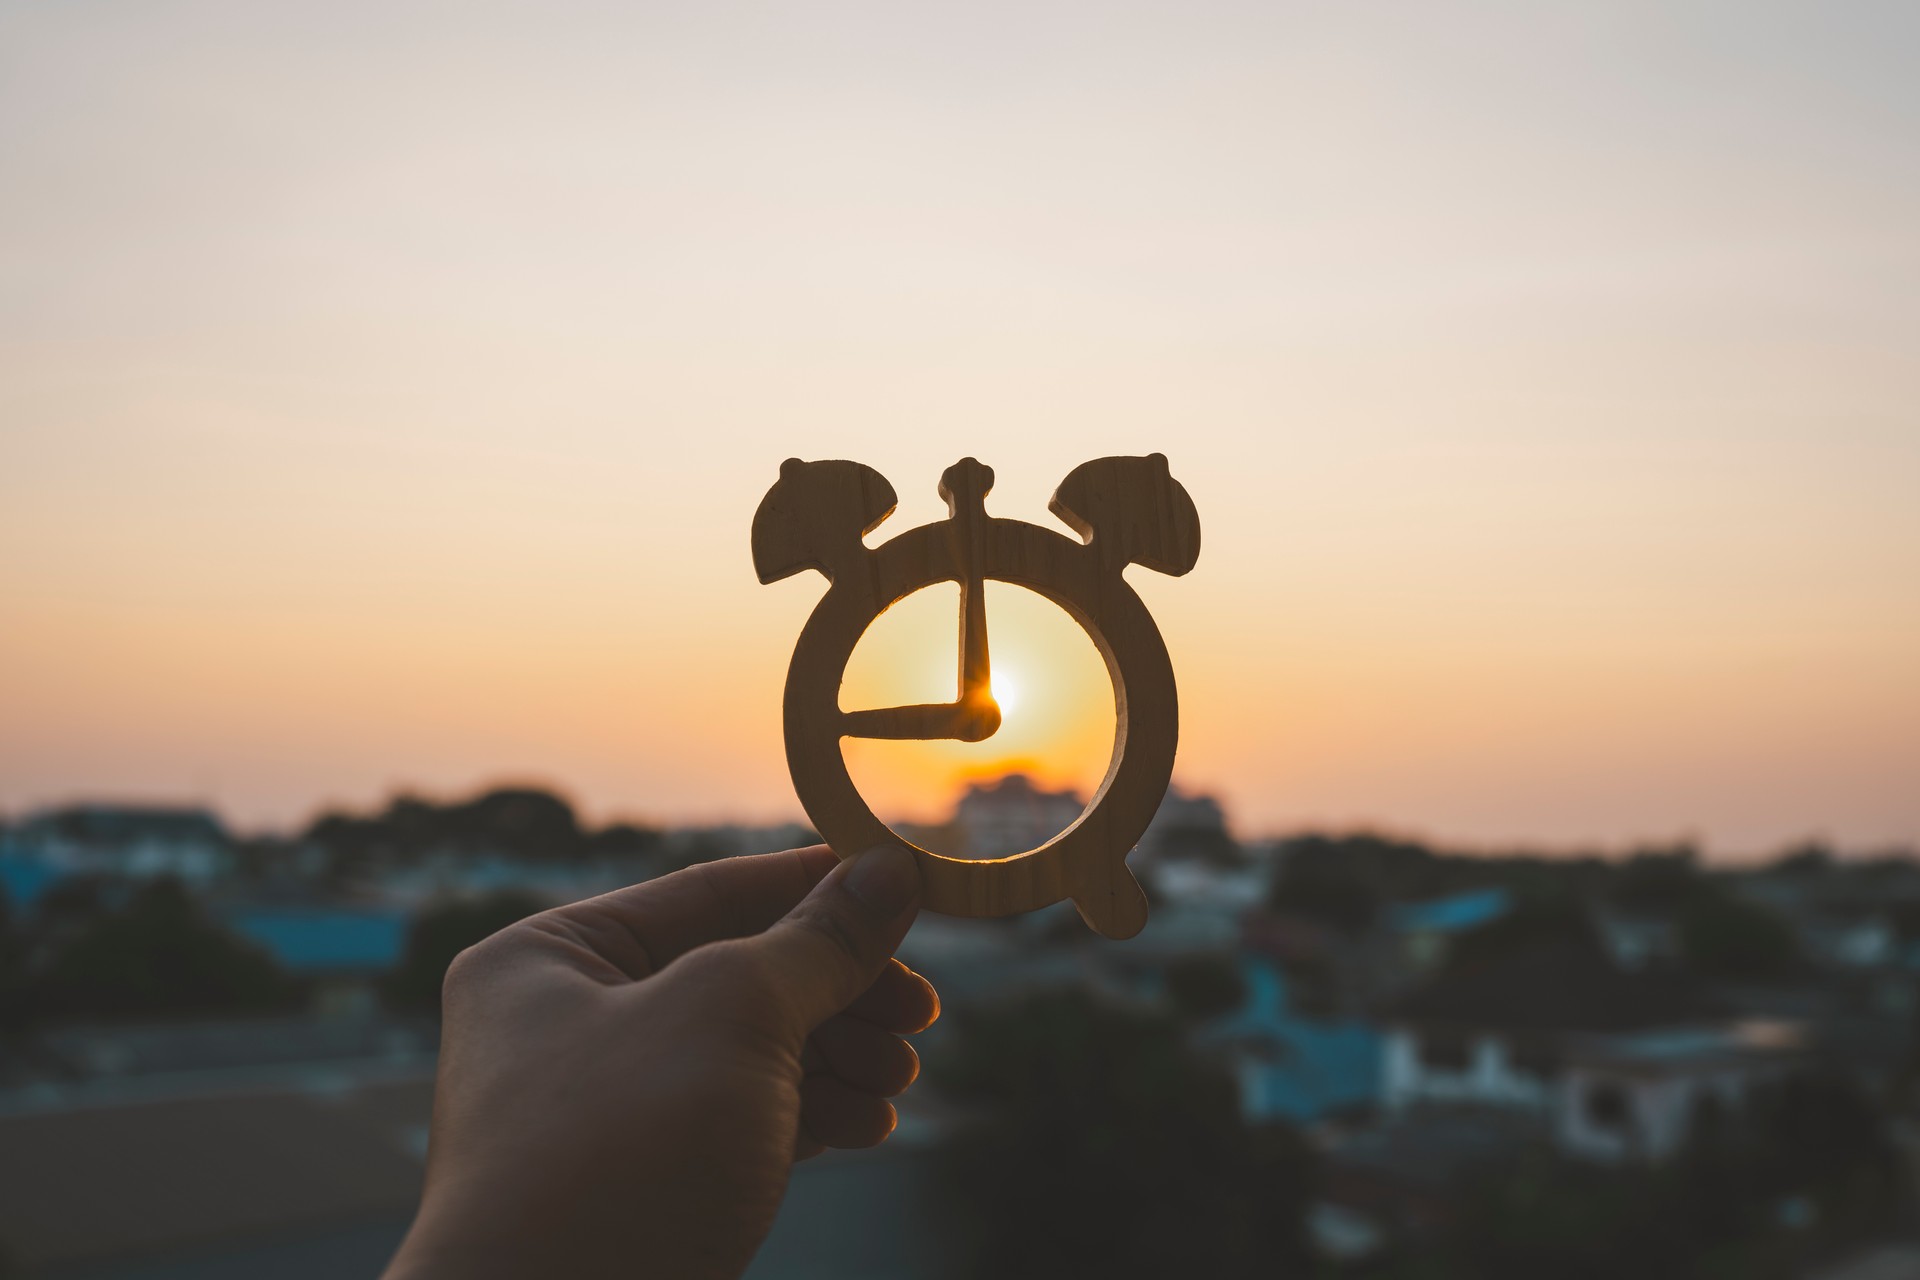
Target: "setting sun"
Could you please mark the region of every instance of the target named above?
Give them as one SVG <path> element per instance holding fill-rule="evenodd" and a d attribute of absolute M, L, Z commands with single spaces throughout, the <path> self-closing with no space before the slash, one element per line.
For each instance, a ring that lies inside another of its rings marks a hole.
<path fill-rule="evenodd" d="M 1896 6 L 1644 6 L 1404 6 L 1386 23 L 1367 6 L 1120 6 L 1087 43 L 1071 6 L 806 6 L 600 6 L 526 36 L 512 7 L 477 6 L 454 26 L 348 0 L 311 13 L 206 0 L 190 6 L 13 5 L 0 51 L 0 819 L 91 796 L 215 804 L 249 830 L 297 827 L 319 806 L 534 777 L 566 790 L 594 818 L 776 822 L 796 816 L 780 711 L 789 656 L 826 583 L 810 572 L 760 586 L 746 546 L 752 515 L 786 458 L 859 460 L 885 475 L 899 503 L 868 544 L 948 514 L 938 480 L 965 454 L 996 470 L 987 513 L 1047 525 L 1053 489 L 1089 458 L 1162 452 L 1204 516 L 1207 553 L 1187 578 L 1128 571 L 1170 650 L 1179 686 L 1179 775 L 1256 833 L 1371 825 L 1475 844 L 1614 848 L 1687 836 L 1727 858 L 1814 836 L 1865 849 L 1920 840 L 1920 453 L 1910 352 L 1920 345 L 1920 172 L 1909 161 L 1920 98 Z M 855 778 L 880 812 L 946 816 L 959 784 L 1021 758 L 1050 786 L 1097 786 L 1112 750 L 1112 692 L 1101 659 L 1070 618 L 1023 590 L 989 583 L 993 691 L 1013 721 L 983 743 L 848 742 Z M 943 583 L 881 617 L 846 671 L 845 709 L 951 702 L 956 693 L 955 587 Z"/>
<path fill-rule="evenodd" d="M 968 782 L 1019 769 L 1047 786 L 1090 792 L 1105 773 L 1115 741 L 1114 694 L 1103 660 L 1082 628 L 1049 600 L 1026 589 L 990 580 L 986 586 L 991 657 L 991 689 L 1004 717 L 998 731 L 981 742 L 845 739 L 841 747 L 851 775 L 870 805 L 883 816 L 925 821 L 945 814 L 957 789 Z M 953 700 L 956 690 L 958 587 L 950 582 L 915 593 L 882 615 L 861 640 L 847 666 L 840 692 L 844 710 Z"/>
<path fill-rule="evenodd" d="M 1455 0 L 1436 4 L 699 3 L 104 2 L 0 6 L 0 1277 L 714 1273 L 738 1278 L 1538 1276 L 1920 1280 L 1920 418 L 1920 3 Z"/>
<path fill-rule="evenodd" d="M 1020 706 L 1022 679 L 1002 664 L 996 667 L 993 673 L 991 692 L 1004 717 L 1012 715 Z"/>

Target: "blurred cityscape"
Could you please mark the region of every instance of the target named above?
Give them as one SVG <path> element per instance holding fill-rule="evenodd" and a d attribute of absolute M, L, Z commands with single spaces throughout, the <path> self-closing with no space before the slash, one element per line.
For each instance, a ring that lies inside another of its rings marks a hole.
<path fill-rule="evenodd" d="M 1795 848 L 1754 866 L 1711 866 L 1685 846 L 1614 857 L 1450 852 L 1369 833 L 1238 839 L 1215 799 L 1174 789 L 1131 863 L 1156 904 L 1148 929 L 1125 944 L 1099 940 L 1065 907 L 998 922 L 923 916 L 901 954 L 940 987 L 946 1016 L 919 1040 L 925 1068 L 886 1147 L 806 1163 L 753 1277 L 1008 1276 L 1769 1277 L 1869 1280 L 1920 1275 L 1920 1220 L 1914 1213 L 1916 1018 L 1920 1016 L 1920 863 L 1909 853 Z M 716 858 L 814 842 L 807 828 L 586 826 L 558 794 L 509 787 L 446 804 L 404 795 L 369 813 L 326 812 L 297 834 L 239 837 L 206 810 L 93 803 L 18 815 L 0 831 L 0 1275 L 103 1279 L 376 1276 L 410 1217 L 426 1147 L 440 978 L 456 951 L 526 913 Z M 946 825 L 902 831 L 937 852 L 990 857 L 1037 845 L 1074 819 L 1083 800 L 1016 774 L 972 787 Z"/>

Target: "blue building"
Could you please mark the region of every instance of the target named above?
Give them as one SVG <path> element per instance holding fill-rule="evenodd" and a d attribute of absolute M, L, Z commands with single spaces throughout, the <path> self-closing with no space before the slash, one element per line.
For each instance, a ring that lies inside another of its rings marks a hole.
<path fill-rule="evenodd" d="M 377 982 L 398 966 L 405 952 L 412 914 L 400 908 L 371 905 L 241 905 L 222 912 L 222 920 L 231 930 L 267 951 L 289 974 L 312 982 L 318 1012 L 355 1015 L 372 1012 L 377 1006 Z"/>
<path fill-rule="evenodd" d="M 1302 1016 L 1290 1009 L 1285 975 L 1275 963 L 1257 956 L 1243 956 L 1239 966 L 1248 997 L 1240 1009 L 1209 1024 L 1198 1033 L 1197 1044 L 1224 1054 L 1239 1087 L 1243 1117 L 1250 1121 L 1283 1120 L 1304 1126 L 1340 1113 L 1366 1109 L 1377 1103 L 1381 1092 L 1382 1038 L 1366 1020 L 1346 1018 L 1321 1019 Z"/>

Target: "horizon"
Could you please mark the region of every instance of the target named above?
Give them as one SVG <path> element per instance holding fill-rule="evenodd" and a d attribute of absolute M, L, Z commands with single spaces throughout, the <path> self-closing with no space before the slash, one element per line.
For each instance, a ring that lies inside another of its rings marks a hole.
<path fill-rule="evenodd" d="M 235 824 L 217 803 L 188 797 L 76 795 L 14 811 L 0 809 L 0 827 L 61 810 L 91 807 L 203 811 L 213 815 L 237 840 L 292 839 L 321 818 L 333 815 L 376 817 L 398 801 L 412 799 L 445 808 L 499 790 L 534 790 L 553 795 L 572 808 L 584 832 L 627 824 L 663 832 L 727 828 L 810 827 L 797 802 L 791 814 L 748 818 L 726 814 L 679 816 L 620 811 L 594 812 L 561 784 L 534 778 L 497 777 L 466 788 L 431 793 L 401 786 L 363 802 L 333 801 L 314 805 L 299 817 L 280 823 Z M 1363 824 L 1347 827 L 1306 825 L 1252 830 L 1237 822 L 1231 804 L 1222 800 L 1227 832 L 1244 848 L 1308 837 L 1336 839 L 1371 838 L 1420 846 L 1442 856 L 1477 858 L 1538 857 L 1554 860 L 1594 858 L 1614 862 L 1640 855 L 1691 851 L 1706 865 L 1726 869 L 1757 866 L 1816 848 L 1843 863 L 1892 858 L 1920 861 L 1920 845 L 1893 843 L 1847 846 L 1815 838 L 1788 841 L 1767 849 L 1727 850 L 1704 845 L 1688 833 L 1643 838 L 1612 845 L 1594 843 L 1558 845 L 1526 840 L 1504 845 L 1478 845 L 1415 830 Z M 891 814 L 889 825 L 941 825 L 955 820 L 964 789 L 954 795 L 946 815 L 924 820 Z M 971 779 L 968 785 L 992 785 L 1021 771 Z M 1211 795 L 1185 786 L 1176 777 L 1168 794 Z M 1084 802 L 1087 793 L 1074 788 L 1074 794 Z"/>
<path fill-rule="evenodd" d="M 1848 849 L 1920 845 L 1920 382 L 1919 80 L 1907 68 L 1920 10 L 1814 11 L 1772 0 L 1725 15 L 1647 3 L 1308 12 L 1214 0 L 1172 11 L 991 3 L 945 14 L 866 3 L 467 11 L 460 22 L 358 0 L 302 11 L 188 0 L 11 11 L 0 19 L 0 811 L 88 793 L 193 797 L 256 826 L 406 788 L 446 795 L 495 777 L 558 778 L 586 811 L 772 820 L 797 812 L 783 757 L 780 687 L 819 577 L 757 585 L 747 546 L 752 513 L 786 457 L 856 459 L 879 469 L 901 497 L 878 539 L 940 514 L 940 470 L 969 453 L 997 471 L 989 512 L 1043 523 L 1052 486 L 1091 457 L 1162 452 L 1198 506 L 1203 550 L 1191 575 L 1128 574 L 1164 632 L 1181 688 L 1180 780 L 1223 798 L 1244 830 L 1416 830 L 1449 847 L 1621 848 L 1686 838 L 1733 858 L 1819 838 Z M 1064 616 L 992 583 L 993 651 L 1024 697 L 987 744 L 856 743 L 849 767 L 878 812 L 933 813 L 965 778 L 1018 764 L 1087 790 L 1103 768 L 1112 709 L 1094 649 Z M 849 667 L 847 705 L 952 696 L 953 614 L 933 590 L 884 617 Z"/>

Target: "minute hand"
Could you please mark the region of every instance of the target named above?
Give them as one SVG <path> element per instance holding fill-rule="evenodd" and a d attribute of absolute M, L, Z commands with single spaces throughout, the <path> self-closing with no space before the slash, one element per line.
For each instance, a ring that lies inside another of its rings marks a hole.
<path fill-rule="evenodd" d="M 922 704 L 842 713 L 842 733 L 861 738 L 982 741 L 998 730 L 1002 715 L 992 695 L 983 580 L 987 522 L 983 498 L 992 486 L 992 470 L 969 457 L 944 472 L 939 491 L 948 502 L 950 552 L 961 591 L 958 700 L 949 704 Z"/>
<path fill-rule="evenodd" d="M 961 592 L 959 650 L 959 700 L 962 705 L 994 710 L 995 728 L 999 719 L 991 691 L 991 674 L 983 572 L 987 519 L 984 510 L 984 497 L 992 485 L 992 470 L 968 457 L 949 469 L 942 477 L 941 492 L 949 501 L 951 550 Z"/>

